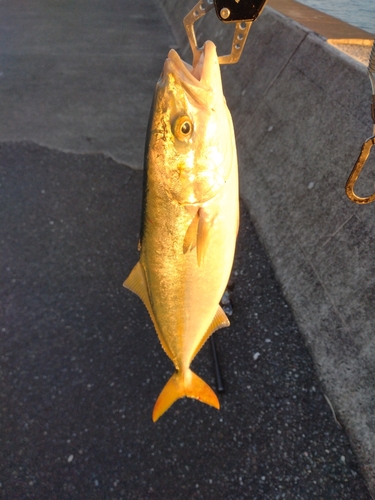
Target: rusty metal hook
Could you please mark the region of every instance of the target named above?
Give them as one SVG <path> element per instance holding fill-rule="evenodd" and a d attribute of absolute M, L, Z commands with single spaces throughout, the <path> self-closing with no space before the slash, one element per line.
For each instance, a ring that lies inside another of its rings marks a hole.
<path fill-rule="evenodd" d="M 375 193 L 369 196 L 365 197 L 360 197 L 354 193 L 354 187 L 356 183 L 360 173 L 368 158 L 372 148 L 375 143 L 375 135 L 365 141 L 362 147 L 360 154 L 354 167 L 351 173 L 348 178 L 345 189 L 346 190 L 346 194 L 350 200 L 358 204 L 367 204 L 375 201 Z"/>
<path fill-rule="evenodd" d="M 360 197 L 354 193 L 354 187 L 361 172 L 370 154 L 371 150 L 375 143 L 375 39 L 370 56 L 368 68 L 368 72 L 372 88 L 372 96 L 371 113 L 374 125 L 373 128 L 373 136 L 369 138 L 364 142 L 359 156 L 347 180 L 345 188 L 346 194 L 350 200 L 358 204 L 367 204 L 375 201 L 375 193 L 366 197 Z"/>

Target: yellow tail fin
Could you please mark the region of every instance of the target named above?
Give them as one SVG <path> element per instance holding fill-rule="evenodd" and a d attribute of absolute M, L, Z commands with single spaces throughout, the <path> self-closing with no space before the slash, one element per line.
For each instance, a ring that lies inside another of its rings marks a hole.
<path fill-rule="evenodd" d="M 219 409 L 220 405 L 217 397 L 213 390 L 199 377 L 189 369 L 185 372 L 175 372 L 164 387 L 155 404 L 152 417 L 153 421 L 156 422 L 169 408 L 177 399 L 187 396 L 188 397 L 193 398 Z"/>

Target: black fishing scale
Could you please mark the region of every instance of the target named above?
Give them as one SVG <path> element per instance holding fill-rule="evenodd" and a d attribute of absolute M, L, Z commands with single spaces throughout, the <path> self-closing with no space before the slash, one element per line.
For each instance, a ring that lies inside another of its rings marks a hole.
<path fill-rule="evenodd" d="M 211 10 L 214 9 L 220 21 L 227 23 L 235 23 L 235 29 L 232 44 L 232 49 L 230 54 L 219 57 L 219 64 L 232 64 L 238 62 L 240 57 L 253 21 L 255 21 L 260 14 L 267 0 L 200 0 L 186 16 L 183 21 L 188 38 L 193 54 L 193 67 L 198 63 L 202 48 L 198 47 L 193 24 Z"/>

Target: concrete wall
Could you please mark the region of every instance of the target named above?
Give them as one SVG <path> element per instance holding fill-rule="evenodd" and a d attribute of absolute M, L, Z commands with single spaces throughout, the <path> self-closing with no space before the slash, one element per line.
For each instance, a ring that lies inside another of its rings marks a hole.
<path fill-rule="evenodd" d="M 370 112 L 371 89 L 365 66 L 330 45 L 320 36 L 270 8 L 266 8 L 253 26 L 242 58 L 238 64 L 223 69 L 224 90 L 233 116 L 237 138 L 241 179 L 241 195 L 246 202 L 302 333 L 314 359 L 318 373 L 339 420 L 345 426 L 360 460 L 371 491 L 375 494 L 375 302 L 375 205 L 361 206 L 353 204 L 346 198 L 344 186 L 364 139 L 371 135 L 372 127 Z M 183 16 L 196 2 L 160 0 L 181 44 L 180 51 L 190 61 L 191 57 L 181 22 Z M 226 37 L 222 25 L 211 12 L 209 21 L 201 29 L 208 30 L 214 41 L 219 43 Z M 363 177 L 362 195 L 375 189 L 369 168 Z"/>

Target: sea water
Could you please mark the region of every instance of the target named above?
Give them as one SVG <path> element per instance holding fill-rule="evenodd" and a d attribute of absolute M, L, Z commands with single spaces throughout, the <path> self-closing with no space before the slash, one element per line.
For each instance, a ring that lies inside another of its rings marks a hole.
<path fill-rule="evenodd" d="M 365 30 L 371 33 L 375 34 L 375 0 L 297 0 L 301 3 L 342 20 L 350 24 Z"/>

